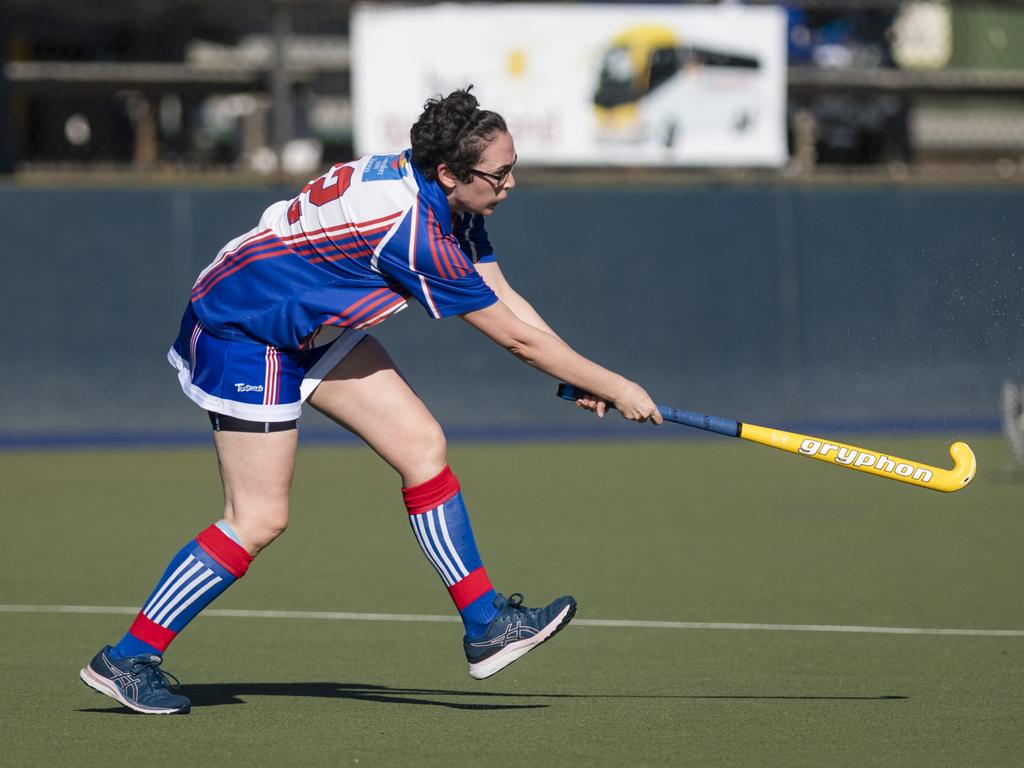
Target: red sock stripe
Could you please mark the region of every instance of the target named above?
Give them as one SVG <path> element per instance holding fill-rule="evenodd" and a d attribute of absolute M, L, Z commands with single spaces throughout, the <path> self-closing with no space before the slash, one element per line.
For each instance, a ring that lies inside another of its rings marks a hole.
<path fill-rule="evenodd" d="M 449 588 L 448 590 L 457 608 L 461 611 L 481 596 L 493 588 L 485 569 L 481 567 L 470 572 L 469 575 Z"/>
<path fill-rule="evenodd" d="M 459 482 L 448 466 L 445 466 L 443 470 L 435 477 L 419 485 L 402 489 L 403 498 L 409 514 L 417 514 L 435 508 L 459 492 L 460 488 Z"/>
<path fill-rule="evenodd" d="M 157 649 L 162 653 L 176 636 L 176 632 L 161 626 L 150 620 L 140 612 L 129 629 L 129 633 L 134 637 Z"/>
<path fill-rule="evenodd" d="M 228 536 L 218 527 L 214 524 L 201 532 L 195 539 L 201 548 L 236 578 L 241 578 L 247 570 L 253 558 L 246 550 Z"/>

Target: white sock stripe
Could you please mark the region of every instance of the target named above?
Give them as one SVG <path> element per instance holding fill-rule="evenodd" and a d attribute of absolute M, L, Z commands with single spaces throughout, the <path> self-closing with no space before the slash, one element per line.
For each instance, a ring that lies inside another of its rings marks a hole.
<path fill-rule="evenodd" d="M 187 598 L 210 579 L 218 579 L 217 574 L 208 568 L 196 575 L 196 577 L 181 588 L 153 620 L 157 624 L 167 627 L 171 622 L 167 616 Z"/>
<path fill-rule="evenodd" d="M 417 529 L 417 537 L 424 552 L 432 561 L 439 571 L 446 586 L 451 586 L 455 581 L 444 567 L 441 561 L 433 550 L 423 519 L 424 514 L 418 514 L 413 516 Z"/>
<path fill-rule="evenodd" d="M 193 555 L 189 555 L 168 578 L 163 581 L 158 590 L 144 607 L 142 612 L 147 616 L 169 587 L 184 569 L 188 567 L 195 559 Z"/>
<path fill-rule="evenodd" d="M 216 575 L 209 568 L 205 568 L 191 580 L 183 586 L 153 619 L 154 622 L 165 626 L 169 623 L 166 618 L 175 608 L 203 583 L 211 577 Z"/>
<path fill-rule="evenodd" d="M 179 606 L 176 611 L 167 618 L 164 626 L 169 628 L 179 614 L 185 610 L 201 596 L 210 589 L 222 581 L 221 577 L 214 575 L 213 579 L 206 582 L 201 589 L 197 590 L 190 598 Z"/>
<path fill-rule="evenodd" d="M 435 514 L 436 510 L 430 510 L 425 514 L 431 540 L 435 548 L 444 562 L 448 571 L 453 577 L 452 584 L 459 581 L 466 576 L 458 571 L 449 558 L 435 528 Z"/>
<path fill-rule="evenodd" d="M 427 550 L 441 572 L 446 586 L 451 586 L 457 581 L 450 567 L 442 557 L 430 532 L 427 527 L 428 517 L 429 512 L 417 516 L 421 538 Z"/>
<path fill-rule="evenodd" d="M 411 518 L 410 520 L 411 526 L 418 543 L 422 551 L 445 585 L 449 586 L 447 578 L 443 571 L 438 566 L 428 551 L 424 546 L 419 533 L 416 523 Z"/>
<path fill-rule="evenodd" d="M 413 531 L 421 550 L 427 558 L 431 565 L 438 574 L 446 586 L 450 586 L 448 576 L 439 566 L 429 549 L 424 542 L 417 523 L 416 516 L 410 516 L 410 523 Z"/>
<path fill-rule="evenodd" d="M 195 560 L 195 564 L 185 573 L 173 582 L 159 602 L 149 611 L 144 612 L 147 617 L 155 621 L 154 615 L 159 613 L 165 603 L 181 586 L 185 582 L 193 576 L 197 572 L 206 566 L 201 562 Z"/>
<path fill-rule="evenodd" d="M 461 578 L 466 578 L 469 574 L 468 570 L 459 556 L 458 552 L 452 541 L 446 524 L 444 508 L 444 503 L 437 508 L 439 525 L 444 539 L 453 558 L 455 563 L 461 572 Z"/>

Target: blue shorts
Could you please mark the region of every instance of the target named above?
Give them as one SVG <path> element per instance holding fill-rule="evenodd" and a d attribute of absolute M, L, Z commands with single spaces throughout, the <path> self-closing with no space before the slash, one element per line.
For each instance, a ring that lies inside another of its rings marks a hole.
<path fill-rule="evenodd" d="M 177 373 L 184 394 L 203 409 L 250 421 L 267 422 L 291 421 L 299 418 L 302 405 L 323 379 L 367 335 L 359 330 L 326 326 L 316 333 L 310 349 L 298 351 L 280 349 L 250 340 L 226 340 L 214 336 L 202 328 L 190 304 L 182 317 L 179 334 L 167 356 Z"/>

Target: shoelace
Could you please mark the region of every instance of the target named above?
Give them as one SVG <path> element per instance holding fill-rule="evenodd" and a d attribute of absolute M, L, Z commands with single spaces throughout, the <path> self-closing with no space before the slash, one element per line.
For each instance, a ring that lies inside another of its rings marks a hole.
<path fill-rule="evenodd" d="M 539 612 L 543 609 L 526 607 L 522 605 L 524 597 L 521 593 L 513 593 L 508 596 L 506 603 L 507 607 L 513 611 L 517 611 L 525 616 L 527 620 L 534 621 L 537 619 Z"/>
<path fill-rule="evenodd" d="M 171 690 L 175 690 L 179 688 L 181 684 L 179 680 L 172 674 L 160 668 L 161 660 L 158 656 L 149 658 L 138 658 L 133 665 L 132 670 L 133 673 L 139 673 L 140 671 L 148 677 L 150 683 L 153 688 L 167 688 Z"/>

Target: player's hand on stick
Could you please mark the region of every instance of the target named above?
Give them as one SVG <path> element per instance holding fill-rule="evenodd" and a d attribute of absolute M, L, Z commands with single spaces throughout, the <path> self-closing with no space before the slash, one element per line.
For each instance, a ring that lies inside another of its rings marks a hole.
<path fill-rule="evenodd" d="M 603 418 L 608 408 L 608 402 L 588 393 L 586 393 L 576 399 L 577 406 L 593 412 L 600 418 Z"/>
<path fill-rule="evenodd" d="M 593 412 L 600 418 L 604 417 L 609 407 L 613 407 L 620 411 L 625 419 L 643 422 L 649 419 L 656 424 L 661 424 L 663 420 L 657 406 L 643 388 L 629 381 L 623 392 L 612 403 L 589 393 L 585 393 L 576 399 L 577 406 Z"/>
<path fill-rule="evenodd" d="M 624 390 L 615 400 L 613 405 L 626 419 L 643 422 L 649 419 L 656 424 L 661 424 L 663 419 L 657 405 L 644 389 L 634 382 L 628 382 Z"/>

